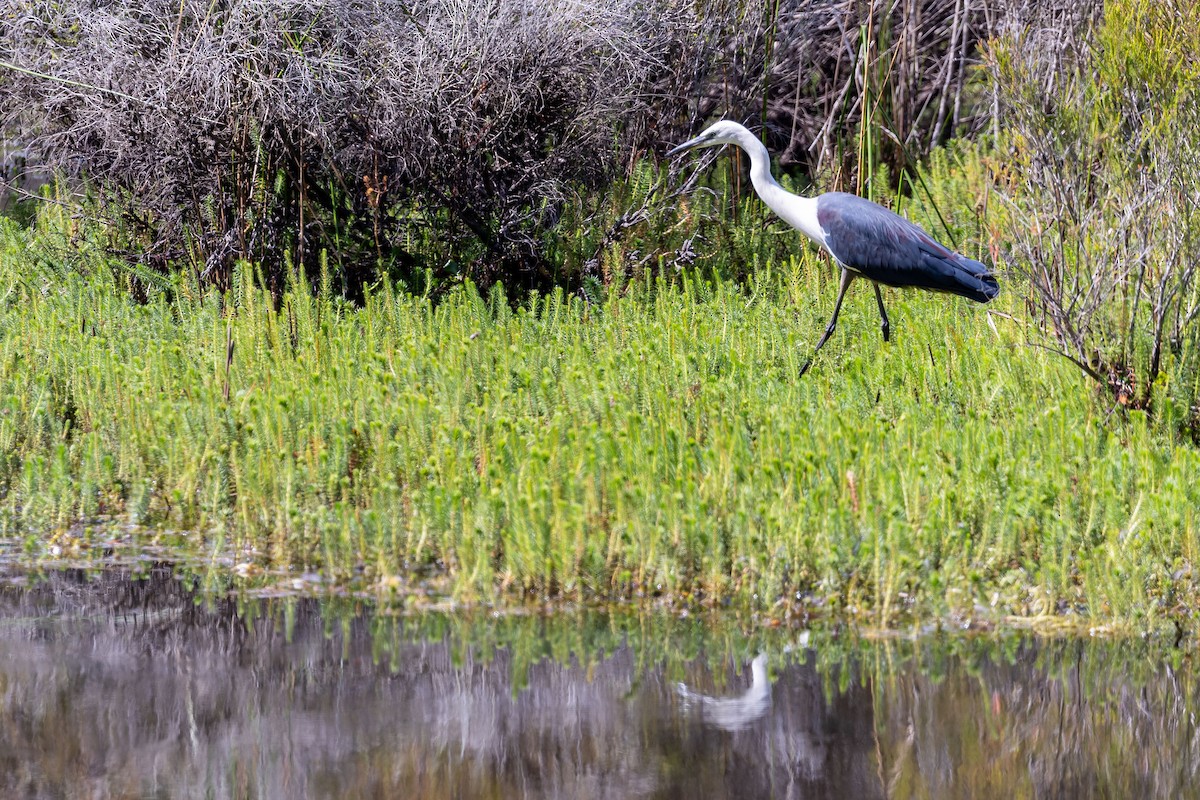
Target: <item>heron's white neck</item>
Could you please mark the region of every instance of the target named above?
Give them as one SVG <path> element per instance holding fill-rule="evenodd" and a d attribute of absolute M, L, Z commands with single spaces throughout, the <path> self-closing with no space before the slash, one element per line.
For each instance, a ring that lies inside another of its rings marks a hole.
<path fill-rule="evenodd" d="M 820 246 L 825 247 L 825 235 L 819 223 L 817 213 L 817 198 L 803 197 L 789 192 L 782 187 L 771 174 L 769 153 L 763 143 L 745 128 L 737 131 L 736 142 L 749 156 L 751 163 L 751 182 L 757 194 L 770 209 L 786 222 L 799 230 Z"/>

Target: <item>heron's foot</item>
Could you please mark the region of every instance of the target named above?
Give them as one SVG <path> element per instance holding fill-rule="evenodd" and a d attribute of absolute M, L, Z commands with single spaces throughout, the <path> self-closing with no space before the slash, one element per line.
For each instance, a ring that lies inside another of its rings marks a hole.
<path fill-rule="evenodd" d="M 881 330 L 884 341 L 888 342 L 890 338 L 890 326 L 888 317 L 884 305 L 881 291 L 879 285 L 875 283 L 874 291 L 881 320 Z"/>
<path fill-rule="evenodd" d="M 836 317 L 826 328 L 824 333 L 817 343 L 812 353 L 799 372 L 800 378 L 807 372 L 811 365 L 813 360 L 817 354 L 829 339 L 835 330 L 836 322 Z"/>
<path fill-rule="evenodd" d="M 835 331 L 835 323 L 830 323 L 825 330 L 814 349 L 814 354 L 822 348 Z"/>

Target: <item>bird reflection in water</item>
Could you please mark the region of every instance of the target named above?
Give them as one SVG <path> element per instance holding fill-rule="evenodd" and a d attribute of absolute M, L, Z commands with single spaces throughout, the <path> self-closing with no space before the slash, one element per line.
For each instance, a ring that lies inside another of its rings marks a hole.
<path fill-rule="evenodd" d="M 751 662 L 751 686 L 742 694 L 735 697 L 714 697 L 690 690 L 683 682 L 676 683 L 676 690 L 683 702 L 683 709 L 694 711 L 705 724 L 731 732 L 740 731 L 765 716 L 771 705 L 771 683 L 767 673 L 767 655 L 761 652 Z"/>

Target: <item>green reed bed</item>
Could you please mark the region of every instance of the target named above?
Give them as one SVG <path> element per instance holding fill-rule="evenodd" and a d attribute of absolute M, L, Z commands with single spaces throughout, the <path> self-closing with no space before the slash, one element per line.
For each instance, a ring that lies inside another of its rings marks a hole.
<path fill-rule="evenodd" d="M 133 522 L 140 542 L 174 531 L 194 554 L 346 576 L 358 568 L 367 584 L 403 594 L 409 579 L 440 574 L 463 601 L 550 595 L 583 600 L 659 596 L 678 601 L 735 603 L 778 612 L 827 609 L 885 626 L 913 618 L 1069 614 L 1094 622 L 1133 623 L 1192 615 L 1200 506 L 1200 450 L 1176 440 L 1143 414 L 1109 410 L 1066 360 L 1028 345 L 1010 285 L 991 310 L 955 298 L 889 291 L 894 341 L 882 343 L 873 299 L 862 286 L 849 297 L 836 333 L 804 379 L 796 378 L 832 307 L 837 282 L 826 265 L 807 253 L 762 268 L 747 286 L 693 279 L 634 285 L 596 305 L 558 295 L 528 299 L 518 308 L 465 287 L 434 303 L 380 286 L 358 308 L 304 284 L 285 293 L 276 307 L 244 267 L 230 292 L 198 294 L 180 280 L 138 305 L 120 285 L 122 272 L 96 255 L 89 270 L 61 270 L 31 232 L 0 221 L 0 526 L 32 557 L 60 551 L 95 555 L 114 523 Z"/>

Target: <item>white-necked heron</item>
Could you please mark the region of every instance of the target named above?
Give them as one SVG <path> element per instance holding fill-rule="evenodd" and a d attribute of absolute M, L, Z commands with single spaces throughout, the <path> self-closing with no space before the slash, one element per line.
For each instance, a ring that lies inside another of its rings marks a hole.
<path fill-rule="evenodd" d="M 995 297 L 1000 287 L 988 267 L 938 244 L 924 229 L 877 203 L 850 194 L 833 192 L 805 198 L 788 192 L 771 176 L 768 150 L 749 130 L 737 123 L 725 120 L 713 124 L 698 136 L 670 150 L 668 157 L 695 148 L 734 144 L 745 150 L 751 160 L 751 181 L 759 197 L 777 215 L 827 251 L 841 269 L 840 286 L 831 320 L 800 374 L 806 372 L 816 354 L 833 333 L 844 296 L 856 276 L 872 281 L 882 322 L 881 329 L 884 340 L 889 340 L 889 324 L 879 285 L 916 288 L 951 293 L 984 303 Z"/>

